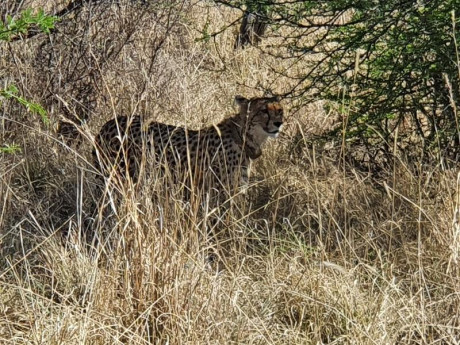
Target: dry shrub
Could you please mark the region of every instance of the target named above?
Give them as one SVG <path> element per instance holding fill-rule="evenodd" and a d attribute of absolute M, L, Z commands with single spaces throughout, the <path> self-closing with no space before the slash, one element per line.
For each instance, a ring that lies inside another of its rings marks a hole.
<path fill-rule="evenodd" d="M 238 14 L 206 2 L 145 5 L 137 1 L 89 2 L 79 13 L 62 21 L 56 34 L 8 44 L 0 61 L 3 80 L 16 83 L 25 96 L 47 106 L 53 126 L 71 119 L 82 140 L 77 149 L 10 100 L 2 103 L 0 140 L 21 145 L 22 152 L 0 155 L 0 341 L 5 344 L 135 344 L 160 343 L 179 344 L 225 343 L 287 344 L 323 343 L 346 344 L 456 344 L 460 341 L 458 244 L 459 178 L 454 171 L 440 171 L 437 167 L 409 166 L 397 155 L 379 178 L 350 166 L 343 158 L 346 151 L 339 142 L 336 154 L 310 143 L 312 136 L 337 123 L 320 101 L 305 108 L 287 100 L 287 128 L 279 140 L 267 143 L 263 157 L 255 162 L 248 196 L 238 196 L 231 207 L 220 210 L 203 207 L 202 199 L 187 202 L 153 170 L 137 185 L 115 181 L 107 186 L 106 200 L 101 203 L 90 155 L 92 139 L 103 123 L 117 114 L 141 113 L 148 118 L 197 128 L 217 122 L 231 113 L 231 99 L 238 93 L 253 97 L 266 88 L 282 93 L 286 81 L 267 68 L 275 57 L 260 56 L 257 50 L 233 51 L 235 33 L 230 30 L 207 41 L 196 41 L 205 26 L 215 31 Z M 279 67 L 288 69 L 289 62 L 279 61 Z"/>

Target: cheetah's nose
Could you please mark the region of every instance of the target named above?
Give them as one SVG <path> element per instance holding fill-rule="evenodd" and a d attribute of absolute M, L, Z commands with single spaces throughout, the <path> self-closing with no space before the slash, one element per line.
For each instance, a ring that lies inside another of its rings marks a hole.
<path fill-rule="evenodd" d="M 274 125 L 279 128 L 280 127 L 282 126 L 282 122 L 274 122 Z"/>

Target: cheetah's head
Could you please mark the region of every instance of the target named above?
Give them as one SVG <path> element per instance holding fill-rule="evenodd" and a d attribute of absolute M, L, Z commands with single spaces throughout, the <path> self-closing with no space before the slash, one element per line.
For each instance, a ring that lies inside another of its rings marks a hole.
<path fill-rule="evenodd" d="M 269 137 L 277 138 L 282 128 L 283 122 L 283 110 L 278 96 L 272 97 L 268 97 L 247 99 L 241 96 L 236 96 L 235 101 L 239 106 L 241 115 L 244 122 L 244 125 L 251 134 L 263 140 Z"/>

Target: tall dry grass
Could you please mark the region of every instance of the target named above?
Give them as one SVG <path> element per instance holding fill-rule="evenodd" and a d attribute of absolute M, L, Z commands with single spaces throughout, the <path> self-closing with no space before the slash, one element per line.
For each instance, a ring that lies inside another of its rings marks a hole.
<path fill-rule="evenodd" d="M 21 153 L 0 155 L 0 343 L 6 344 L 359 344 L 460 344 L 459 218 L 460 178 L 457 172 L 422 166 L 412 169 L 399 156 L 378 179 L 351 166 L 324 148 L 309 144 L 311 136 L 336 123 L 333 114 L 326 113 L 320 101 L 310 104 L 297 104 L 298 100 L 285 100 L 287 128 L 279 140 L 267 143 L 262 158 L 255 162 L 248 195 L 236 198 L 232 207 L 219 211 L 182 200 L 179 190 L 166 190 L 164 180 L 153 169 L 139 184 L 109 183 L 105 200 L 101 203 L 90 152 L 93 138 L 103 123 L 118 114 L 144 114 L 148 118 L 196 128 L 219 121 L 236 110 L 231 106 L 234 94 L 259 95 L 264 87 L 283 93 L 290 82 L 270 72 L 271 57 L 260 55 L 257 49 L 233 50 L 235 34 L 231 29 L 207 41 L 197 41 L 204 27 L 213 32 L 239 15 L 209 2 L 178 2 L 167 8 L 159 6 L 150 8 L 126 0 L 112 5 L 96 4 L 86 7 L 77 17 L 61 22 L 61 29 L 50 38 L 42 37 L 2 45 L 0 77 L 3 83 L 16 83 L 27 98 L 46 105 L 53 124 L 73 122 L 85 117 L 76 129 L 81 143 L 58 136 L 59 127 L 46 128 L 14 102 L 2 102 L 0 139 L 7 144 L 19 144 Z M 88 85 L 92 88 L 89 97 L 83 92 Z"/>

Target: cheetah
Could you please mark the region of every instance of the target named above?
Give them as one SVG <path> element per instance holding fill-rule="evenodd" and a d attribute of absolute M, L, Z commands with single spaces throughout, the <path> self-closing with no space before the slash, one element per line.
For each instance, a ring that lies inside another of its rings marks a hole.
<path fill-rule="evenodd" d="M 250 163 L 262 155 L 262 145 L 268 137 L 277 138 L 283 126 L 283 110 L 278 97 L 268 97 L 247 99 L 237 95 L 234 100 L 239 107 L 239 113 L 217 124 L 200 130 L 192 130 L 156 122 L 145 124 L 140 116 L 128 117 L 124 116 L 108 121 L 102 128 L 96 138 L 96 143 L 94 152 L 96 165 L 100 167 L 103 175 L 116 172 L 124 177 L 128 176 L 137 182 L 143 163 L 148 173 L 150 166 L 145 157 L 153 157 L 154 165 L 161 169 L 162 174 L 170 173 L 176 183 L 184 183 L 188 189 L 198 188 L 207 192 L 213 189 L 219 194 L 225 192 L 229 195 L 247 186 Z"/>

